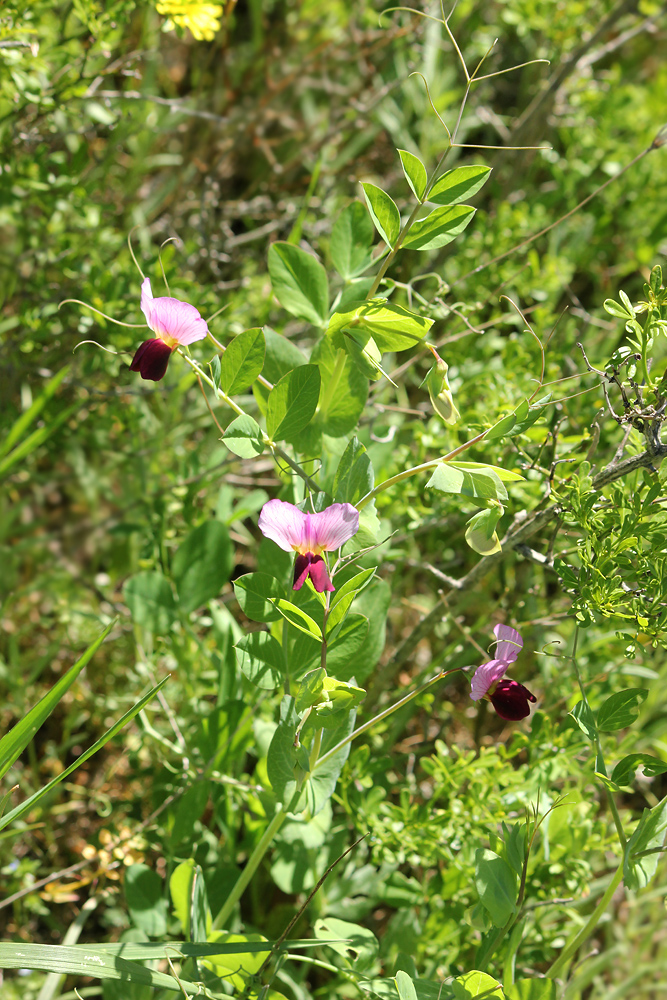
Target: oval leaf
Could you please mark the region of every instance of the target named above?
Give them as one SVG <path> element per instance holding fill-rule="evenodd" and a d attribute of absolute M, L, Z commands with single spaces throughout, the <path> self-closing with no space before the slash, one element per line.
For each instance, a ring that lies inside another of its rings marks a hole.
<path fill-rule="evenodd" d="M 237 601 L 247 617 L 256 622 L 267 623 L 279 620 L 281 616 L 274 606 L 272 600 L 283 596 L 283 588 L 279 581 L 270 575 L 261 572 L 247 574 L 236 579 L 233 584 Z"/>
<path fill-rule="evenodd" d="M 319 368 L 315 365 L 304 365 L 287 373 L 274 387 L 269 394 L 267 410 L 267 432 L 273 440 L 290 440 L 308 425 L 315 413 L 319 398 L 321 382 Z"/>
<path fill-rule="evenodd" d="M 305 634 L 318 641 L 322 639 L 322 633 L 320 628 L 316 621 L 300 608 L 288 601 L 283 599 L 273 599 L 274 606 L 285 619 L 292 625 Z"/>
<path fill-rule="evenodd" d="M 277 640 L 267 632 L 253 632 L 243 637 L 236 645 L 236 657 L 238 665 L 246 677 L 259 688 L 265 690 L 274 690 L 281 682 L 284 671 L 284 660 L 282 648 Z"/>
<path fill-rule="evenodd" d="M 333 266 L 346 282 L 363 272 L 371 262 L 371 249 L 374 233 L 373 226 L 363 206 L 358 200 L 346 207 L 338 217 L 332 228 L 330 244 L 330 250 Z"/>
<path fill-rule="evenodd" d="M 131 612 L 135 624 L 155 634 L 166 634 L 177 617 L 176 603 L 170 583 L 164 575 L 158 572 L 141 572 L 130 578 L 125 584 L 123 591 L 126 603 Z"/>
<path fill-rule="evenodd" d="M 221 442 L 234 454 L 245 459 L 251 459 L 261 454 L 264 449 L 263 437 L 261 429 L 254 419 L 247 414 L 243 414 L 232 421 L 225 431 Z"/>
<path fill-rule="evenodd" d="M 181 607 L 185 613 L 192 612 L 213 598 L 217 597 L 223 585 L 229 580 L 233 566 L 233 548 L 226 526 L 219 521 L 210 520 L 205 522 L 188 535 L 175 554 L 172 568 Z"/>
<path fill-rule="evenodd" d="M 489 849 L 477 849 L 475 856 L 475 886 L 483 905 L 488 911 L 495 926 L 500 927 L 504 926 L 516 910 L 517 879 L 515 874 L 507 863 L 499 856 Z"/>
<path fill-rule="evenodd" d="M 243 331 L 228 346 L 220 361 L 220 368 L 219 385 L 227 395 L 233 395 L 244 391 L 252 384 L 261 372 L 264 365 L 265 353 L 265 341 L 263 332 L 260 327 Z"/>
<path fill-rule="evenodd" d="M 465 534 L 465 540 L 472 549 L 480 554 L 485 556 L 500 552 L 502 548 L 496 532 L 498 522 L 503 513 L 503 509 L 495 506 L 479 512 L 472 517 L 468 523 Z"/>
<path fill-rule="evenodd" d="M 598 712 L 597 725 L 599 730 L 606 732 L 615 731 L 630 726 L 638 717 L 641 703 L 645 700 L 648 694 L 647 689 L 637 688 L 632 688 L 614 694 L 602 705 Z"/>
<path fill-rule="evenodd" d="M 423 201 L 427 183 L 427 175 L 426 170 L 420 159 L 413 154 L 405 150 L 400 149 L 398 150 L 405 176 L 413 192 L 419 201 Z"/>
<path fill-rule="evenodd" d="M 454 205 L 475 194 L 486 182 L 492 169 L 482 165 L 467 165 L 454 168 L 446 172 L 435 184 L 427 196 L 427 200 L 442 205 Z"/>
<path fill-rule="evenodd" d="M 318 422 L 324 433 L 332 437 L 340 437 L 353 431 L 356 427 L 368 397 L 368 381 L 346 352 L 335 349 L 331 338 L 322 338 L 314 350 L 310 360 L 319 366 L 321 377 L 321 388 L 319 402 Z"/>
<path fill-rule="evenodd" d="M 324 326 L 328 317 L 329 298 L 327 274 L 324 268 L 314 256 L 301 248 L 285 242 L 276 242 L 270 246 L 268 257 L 268 267 L 274 293 L 283 307 L 293 315 L 306 320 L 317 326 Z"/>
<path fill-rule="evenodd" d="M 401 226 L 400 214 L 396 205 L 388 194 L 378 187 L 370 183 L 362 183 L 365 199 L 373 222 L 378 232 L 382 238 L 389 246 L 393 246 L 400 232 Z"/>
<path fill-rule="evenodd" d="M 455 239 L 471 222 L 476 210 L 466 204 L 457 206 L 438 208 L 425 217 L 414 224 L 403 242 L 403 247 L 425 251 L 443 247 Z"/>

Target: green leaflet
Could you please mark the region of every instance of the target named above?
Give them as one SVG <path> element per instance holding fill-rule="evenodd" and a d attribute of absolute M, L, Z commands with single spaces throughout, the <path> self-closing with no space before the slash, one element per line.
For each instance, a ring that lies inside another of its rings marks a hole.
<path fill-rule="evenodd" d="M 288 312 L 317 326 L 325 325 L 328 315 L 329 302 L 328 281 L 325 269 L 314 256 L 301 248 L 285 242 L 276 242 L 270 246 L 268 258 L 268 267 L 274 292 L 280 303 Z"/>
<path fill-rule="evenodd" d="M 380 236 L 389 246 L 393 246 L 400 232 L 401 226 L 400 214 L 396 205 L 389 195 L 380 188 L 370 183 L 362 183 L 365 198 L 372 221 Z"/>

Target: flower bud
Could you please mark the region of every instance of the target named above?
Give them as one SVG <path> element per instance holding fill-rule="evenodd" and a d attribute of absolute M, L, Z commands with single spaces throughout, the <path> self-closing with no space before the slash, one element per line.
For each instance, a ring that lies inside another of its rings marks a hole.
<path fill-rule="evenodd" d="M 447 376 L 448 366 L 446 362 L 442 360 L 431 345 L 427 345 L 434 355 L 436 362 L 427 375 L 422 385 L 426 385 L 434 409 L 447 425 L 452 426 L 460 419 L 460 415 L 454 403 Z"/>

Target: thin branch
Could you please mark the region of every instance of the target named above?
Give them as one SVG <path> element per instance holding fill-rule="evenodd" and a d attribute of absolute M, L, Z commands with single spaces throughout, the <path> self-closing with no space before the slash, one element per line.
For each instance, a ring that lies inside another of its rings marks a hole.
<path fill-rule="evenodd" d="M 528 516 L 523 513 L 517 515 L 501 542 L 502 551 L 482 558 L 466 575 L 458 579 L 447 577 L 438 571 L 434 574 L 455 591 L 460 592 L 471 588 L 488 572 L 489 568 L 513 550 L 520 550 L 527 540 L 559 517 L 562 512 L 562 505 L 555 503 Z M 612 462 L 593 478 L 593 489 L 599 490 L 613 482 L 642 468 L 654 468 L 654 463 L 659 463 L 667 454 L 667 445 L 659 443 L 655 451 L 647 451 L 617 463 Z M 425 615 L 403 642 L 382 672 L 388 677 L 408 661 L 417 645 L 431 633 L 433 629 L 444 617 L 441 602 Z M 546 557 L 539 557 L 535 561 L 543 562 L 547 565 Z M 435 568 L 428 565 L 429 572 L 433 572 Z"/>
<path fill-rule="evenodd" d="M 556 93 L 575 69 L 587 52 L 595 46 L 621 17 L 637 8 L 637 0 L 620 0 L 617 4 L 599 24 L 596 30 L 578 46 L 554 73 L 544 89 L 540 91 L 515 124 L 512 131 L 515 141 L 522 142 L 529 130 L 529 125 L 533 119 L 540 122 L 545 122 Z"/>
<path fill-rule="evenodd" d="M 551 224 L 517 244 L 509 250 L 476 267 L 451 283 L 452 288 L 485 269 L 497 263 L 541 237 L 571 217 L 641 160 L 649 153 L 655 149 L 661 148 L 667 141 L 667 133 L 662 128 L 650 145 L 631 160 L 616 174 L 606 181 L 571 210 Z"/>

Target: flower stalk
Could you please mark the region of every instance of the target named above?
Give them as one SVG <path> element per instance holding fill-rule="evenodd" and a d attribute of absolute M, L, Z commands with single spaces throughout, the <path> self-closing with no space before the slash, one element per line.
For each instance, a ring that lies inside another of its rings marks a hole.
<path fill-rule="evenodd" d="M 560 956 L 545 973 L 546 978 L 553 979 L 558 977 L 571 958 L 593 932 L 612 899 L 623 878 L 623 860 L 621 860 L 616 872 L 602 898 L 585 925 L 570 943 L 564 949 Z"/>

